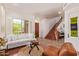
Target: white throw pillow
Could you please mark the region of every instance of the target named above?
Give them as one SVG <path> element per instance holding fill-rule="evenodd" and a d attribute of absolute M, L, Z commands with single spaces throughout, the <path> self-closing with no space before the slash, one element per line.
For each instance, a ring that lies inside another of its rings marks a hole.
<path fill-rule="evenodd" d="M 8 41 L 12 41 L 17 40 L 17 35 L 11 34 L 9 35 L 7 35 L 6 38 Z"/>
<path fill-rule="evenodd" d="M 19 36 L 18 34 L 18 39 L 28 39 L 29 37 L 29 35 L 27 34 L 20 34 Z"/>

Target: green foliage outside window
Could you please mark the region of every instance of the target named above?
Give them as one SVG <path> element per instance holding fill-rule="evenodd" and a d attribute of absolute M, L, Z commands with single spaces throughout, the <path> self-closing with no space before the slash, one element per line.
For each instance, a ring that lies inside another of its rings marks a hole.
<path fill-rule="evenodd" d="M 21 20 L 14 19 L 13 24 L 13 34 L 21 34 L 22 33 L 24 29 L 24 24 L 23 26 L 24 22 Z"/>
<path fill-rule="evenodd" d="M 13 23 L 13 33 L 16 34 L 20 34 L 21 28 L 21 24 L 15 23 Z"/>

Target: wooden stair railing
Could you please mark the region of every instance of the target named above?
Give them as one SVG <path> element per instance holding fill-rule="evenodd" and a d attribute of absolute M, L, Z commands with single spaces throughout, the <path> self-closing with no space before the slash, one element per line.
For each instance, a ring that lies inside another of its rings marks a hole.
<path fill-rule="evenodd" d="M 58 39 L 56 36 L 59 36 L 57 29 L 57 28 L 62 21 L 62 16 L 60 19 L 49 32 L 46 36 L 45 39 L 55 40 Z"/>

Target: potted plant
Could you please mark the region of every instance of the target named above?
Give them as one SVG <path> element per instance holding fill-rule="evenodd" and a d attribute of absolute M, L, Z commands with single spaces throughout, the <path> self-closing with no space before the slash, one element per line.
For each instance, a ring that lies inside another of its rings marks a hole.
<path fill-rule="evenodd" d="M 3 46 L 4 47 L 6 45 L 7 41 L 5 39 L 1 38 L 0 39 L 0 48 L 1 50 Z"/>

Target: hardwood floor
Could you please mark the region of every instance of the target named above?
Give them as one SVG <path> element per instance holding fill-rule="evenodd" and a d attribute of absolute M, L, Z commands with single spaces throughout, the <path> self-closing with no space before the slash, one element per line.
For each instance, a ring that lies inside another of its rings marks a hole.
<path fill-rule="evenodd" d="M 18 53 L 20 49 L 24 47 L 25 46 L 20 46 L 22 47 L 19 47 L 7 50 L 8 55 L 11 56 Z"/>
<path fill-rule="evenodd" d="M 29 46 L 22 46 L 24 47 L 20 47 L 13 49 L 8 50 L 9 56 L 29 56 L 29 52 L 30 48 Z M 39 49 L 41 50 L 37 50 L 37 48 L 34 48 L 31 53 L 30 55 L 33 56 L 38 56 L 42 55 L 42 53 L 43 49 L 39 46 Z"/>

